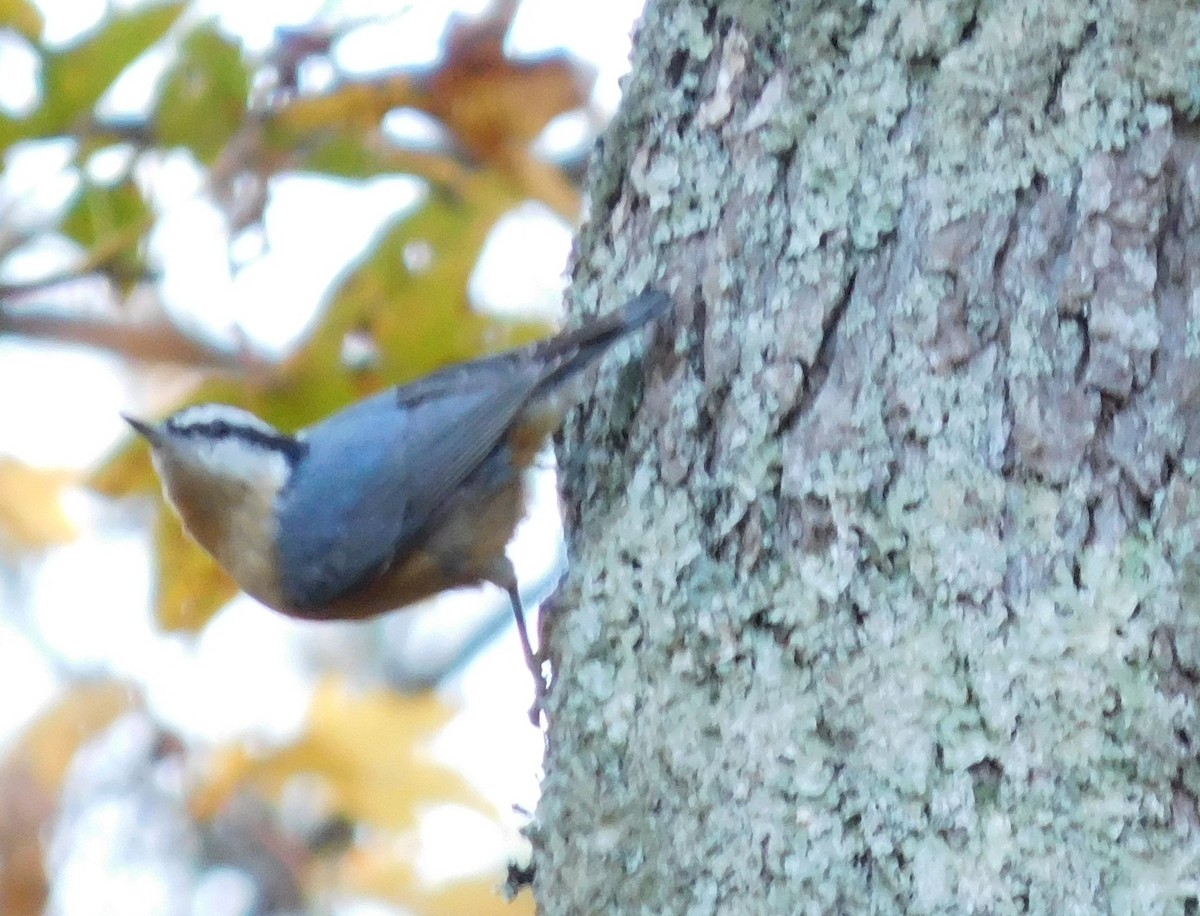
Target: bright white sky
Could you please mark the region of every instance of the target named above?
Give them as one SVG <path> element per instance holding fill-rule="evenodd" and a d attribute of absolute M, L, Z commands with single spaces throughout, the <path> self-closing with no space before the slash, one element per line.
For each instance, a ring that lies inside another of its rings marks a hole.
<path fill-rule="evenodd" d="M 23 699 L 0 705 L 0 749 L 53 698 L 63 681 L 57 663 L 74 672 L 106 672 L 142 682 L 155 712 L 188 736 L 216 741 L 255 735 L 277 741 L 295 733 L 303 722 L 315 667 L 336 663 L 340 645 L 349 653 L 360 639 L 387 639 L 387 631 L 297 624 L 240 598 L 193 641 L 159 635 L 149 621 L 150 559 L 145 528 L 129 526 L 127 511 L 77 493 L 71 507 L 82 520 L 86 537 L 33 563 L 15 583 L 0 582 L 0 607 L 27 607 L 34 624 L 18 628 L 0 616 L 0 695 Z M 304 327 L 334 275 L 381 225 L 417 198 L 416 183 L 400 177 L 356 185 L 297 176 L 274 182 L 266 222 L 267 256 L 231 277 L 221 222 L 200 193 L 195 173 L 183 156 L 162 163 L 154 181 L 165 216 L 153 242 L 171 268 L 164 277 L 164 296 L 181 319 L 222 339 L 247 336 L 267 351 L 283 349 Z M 127 435 L 117 411 L 154 412 L 169 406 L 152 395 L 164 379 L 130 374 L 120 362 L 102 354 L 0 339 L 0 391 L 34 393 L 0 400 L 0 452 L 40 465 L 88 468 Z M 533 810 L 543 739 L 524 716 L 532 693 L 512 628 L 462 673 L 452 691 L 466 700 L 466 711 L 447 733 L 438 752 L 464 770 L 505 811 L 513 802 Z M 471 286 L 478 306 L 508 312 L 556 314 L 572 229 L 540 206 L 528 205 L 505 219 L 491 241 Z M 619 99 L 618 78 L 626 71 L 630 30 L 642 0 L 525 0 L 511 35 L 511 50 L 522 55 L 564 47 L 598 69 L 595 106 L 610 114 Z M 418 0 L 409 4 L 348 0 L 335 6 L 341 16 L 369 18 L 391 12 L 391 21 L 340 44 L 338 66 L 361 71 L 432 62 L 449 12 L 479 13 L 486 3 Z M 331 4 L 307 0 L 206 0 L 197 7 L 255 50 L 267 47 L 276 26 L 308 24 Z M 511 551 L 524 583 L 547 576 L 556 561 L 557 522 L 553 476 L 546 473 L 538 485 L 537 509 Z M 61 179 L 63 159 L 43 152 L 10 156 L 0 180 L 0 199 L 23 193 L 34 210 L 71 187 Z M 67 41 L 103 16 L 104 0 L 41 0 L 51 41 Z M 429 867 L 436 873 L 450 860 L 436 852 L 451 842 L 458 864 L 471 861 L 463 840 L 481 831 L 464 829 L 464 813 L 442 810 L 429 818 Z M 508 600 L 491 592 L 448 595 L 419 627 L 439 629 L 447 619 L 467 619 Z M 28 63 L 0 51 L 0 105 L 15 106 L 34 81 Z M 125 79 L 113 104 L 135 105 L 165 61 L 158 56 Z M 569 145 L 581 128 L 568 117 L 546 141 Z M 493 857 L 504 837 L 485 836 L 477 856 Z"/>

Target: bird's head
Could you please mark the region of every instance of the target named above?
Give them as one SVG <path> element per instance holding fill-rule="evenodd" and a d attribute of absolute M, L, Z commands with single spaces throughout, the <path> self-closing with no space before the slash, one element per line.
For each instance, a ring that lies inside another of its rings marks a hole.
<path fill-rule="evenodd" d="M 304 445 L 298 438 L 284 434 L 245 409 L 219 404 L 203 404 L 185 408 L 159 423 L 148 422 L 126 415 L 122 417 L 152 448 L 155 466 L 169 492 L 179 476 L 189 478 L 193 484 L 203 486 L 205 481 L 215 488 L 268 486 L 277 491 L 285 484 L 295 463 L 303 455 Z"/>
<path fill-rule="evenodd" d="M 132 428 L 149 443 L 166 498 L 179 515 L 189 533 L 250 592 L 276 607 L 274 558 L 277 535 L 276 517 L 280 497 L 307 448 L 303 440 L 283 433 L 247 411 L 226 405 L 208 404 L 185 408 L 158 424 L 124 416 Z"/>

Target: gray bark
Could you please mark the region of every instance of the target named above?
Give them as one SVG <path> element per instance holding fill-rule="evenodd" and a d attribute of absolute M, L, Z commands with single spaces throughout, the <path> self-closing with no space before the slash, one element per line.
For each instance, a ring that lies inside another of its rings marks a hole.
<path fill-rule="evenodd" d="M 593 165 L 590 215 L 578 242 L 572 296 L 583 311 L 655 282 L 675 292 L 679 315 L 645 363 L 601 375 L 595 398 L 564 434 L 563 469 L 574 566 L 549 631 L 554 671 L 544 791 L 534 832 L 537 900 L 543 913 L 1194 912 L 1200 892 L 1200 718 L 1200 129 L 1200 7 L 1195 3 L 1052 0 L 736 3 L 653 0 L 638 36 L 624 104 Z"/>

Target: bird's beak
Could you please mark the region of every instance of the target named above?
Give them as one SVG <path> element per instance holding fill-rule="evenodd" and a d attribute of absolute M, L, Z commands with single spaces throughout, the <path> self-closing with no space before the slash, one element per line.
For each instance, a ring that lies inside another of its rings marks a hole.
<path fill-rule="evenodd" d="M 137 433 L 145 439 L 153 446 L 158 444 L 161 439 L 161 435 L 157 426 L 122 413 L 121 416 Z"/>

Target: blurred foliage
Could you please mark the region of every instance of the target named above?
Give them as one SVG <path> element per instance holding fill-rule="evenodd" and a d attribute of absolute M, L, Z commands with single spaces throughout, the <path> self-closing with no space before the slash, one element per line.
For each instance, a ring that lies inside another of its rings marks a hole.
<path fill-rule="evenodd" d="M 74 475 L 64 472 L 36 468 L 8 458 L 0 457 L 0 545 L 9 540 L 26 547 L 40 548 L 68 541 L 76 535 L 76 527 L 65 514 L 61 501 L 63 488 L 73 482 Z"/>
<path fill-rule="evenodd" d="M 228 749 L 217 755 L 209 768 L 209 783 L 192 799 L 198 816 L 211 816 L 236 793 L 251 785 L 257 793 L 278 798 L 296 774 L 323 774 L 331 810 L 356 821 L 396 830 L 415 829 L 420 807 L 438 804 L 463 804 L 491 817 L 496 813 L 462 778 L 433 762 L 427 748 L 435 734 L 450 718 L 454 710 L 430 692 L 403 697 L 382 689 L 353 694 L 338 680 L 326 680 L 317 687 L 307 724 L 307 732 L 294 745 L 261 755 L 240 747 Z"/>
<path fill-rule="evenodd" d="M 379 689 L 356 694 L 331 677 L 317 687 L 306 733 L 293 745 L 258 754 L 240 746 L 190 755 L 191 764 L 201 764 L 179 800 L 192 814 L 200 841 L 199 867 L 230 863 L 269 881 L 263 896 L 296 900 L 306 892 L 315 901 L 330 893 L 363 895 L 428 916 L 468 913 L 516 916 L 534 912 L 529 894 L 509 904 L 497 891 L 499 874 L 476 876 L 435 885 L 422 878 L 411 859 L 419 811 L 434 804 L 460 804 L 491 818 L 497 813 L 464 779 L 431 759 L 428 745 L 457 710 L 430 695 L 401 696 Z M 78 750 L 127 713 L 146 714 L 136 686 L 99 680 L 76 685 L 24 733 L 0 765 L 0 913 L 10 916 L 42 913 L 50 890 L 44 854 Z M 188 753 L 176 736 L 162 731 L 151 751 L 162 759 Z M 101 799 L 103 805 L 151 806 L 151 798 L 108 796 Z M 288 792 L 311 810 L 285 825 Z M 359 838 L 359 824 L 372 831 Z"/>
<path fill-rule="evenodd" d="M 35 98 L 27 110 L 0 109 L 0 155 L 37 147 L 66 152 L 73 190 L 35 225 L 8 226 L 0 205 L 0 278 L 28 249 L 52 240 L 68 253 L 60 270 L 32 280 L 0 283 L 0 334 L 89 344 L 138 362 L 174 363 L 201 378 L 184 403 L 219 401 L 245 407 L 284 429 L 296 429 L 386 384 L 413 378 L 441 365 L 525 342 L 546 332 L 541 325 L 488 318 L 471 310 L 466 286 L 489 234 L 502 216 L 531 198 L 574 221 L 579 191 L 567 169 L 535 156 L 530 147 L 553 118 L 588 106 L 590 75 L 564 54 L 514 61 L 503 47 L 517 4 L 500 2 L 483 18 L 450 20 L 438 62 L 422 68 L 351 76 L 339 70 L 335 52 L 342 35 L 370 23 L 281 29 L 266 54 L 253 54 L 184 1 L 112 6 L 92 30 L 61 45 L 46 41 L 42 15 L 33 0 L 0 0 L 0 40 L 25 47 L 37 61 Z M 150 167 L 184 151 L 203 177 L 200 193 L 224 215 L 229 238 L 262 226 L 274 178 L 303 172 L 353 182 L 385 175 L 409 175 L 425 184 L 421 200 L 381 230 L 324 292 L 322 312 L 298 346 L 278 363 L 189 334 L 161 300 L 147 241 L 162 219 Z M 428 760 L 421 748 L 453 712 L 428 696 L 402 696 L 383 690 L 352 695 L 338 682 L 318 688 L 307 733 L 295 746 L 264 753 L 233 746 L 208 755 L 190 804 L 198 822 L 215 821 L 250 796 L 274 810 L 287 786 L 303 774 L 324 784 L 331 817 L 373 827 L 368 840 L 353 828 L 333 850 L 340 882 L 424 913 L 530 912 L 529 894 L 510 907 L 494 894 L 503 876 L 479 877 L 429 891 L 389 837 L 411 829 L 420 804 L 454 803 L 494 818 L 497 814 L 452 772 Z M 123 685 L 80 686 L 33 726 L 0 768 L 0 913 L 38 912 L 45 885 L 42 842 L 73 751 L 133 702 Z M 90 481 L 104 495 L 156 499 L 157 620 L 164 629 L 196 632 L 236 593 L 232 582 L 187 538 L 163 503 L 144 448 L 129 442 Z M 59 501 L 69 476 L 2 460 L 0 467 L 0 545 L 35 551 L 76 534 Z M 105 100 L 132 67 L 155 55 L 161 63 L 143 113 L 114 115 Z M 397 110 L 418 111 L 438 124 L 441 142 L 407 145 L 384 129 L 384 118 Z M 347 343 L 366 341 L 370 360 L 349 363 Z M 329 76 L 317 82 L 304 77 L 315 68 Z M 46 314 L 46 296 L 65 306 Z M 59 295 L 79 283 L 83 297 Z M 117 169 L 94 167 L 102 154 Z"/>
<path fill-rule="evenodd" d="M 338 679 L 325 679 L 316 690 L 305 734 L 292 745 L 261 754 L 243 747 L 223 749 L 208 764 L 205 783 L 197 787 L 191 798 L 192 809 L 199 820 L 212 821 L 249 794 L 280 804 L 299 778 L 314 778 L 323 809 L 321 827 L 309 834 L 307 847 L 317 857 L 340 852 L 335 884 L 340 888 L 387 900 L 422 914 L 502 912 L 519 915 L 530 902 L 528 898 L 514 908 L 497 896 L 495 876 L 455 883 L 439 888 L 428 888 L 411 862 L 397 854 L 393 837 L 416 829 L 420 812 L 438 804 L 461 805 L 493 819 L 498 812 L 460 776 L 432 759 L 429 745 L 456 711 L 430 693 L 403 697 L 385 690 L 352 692 Z M 376 831 L 352 847 L 345 827 L 351 823 Z"/>
<path fill-rule="evenodd" d="M 48 888 L 43 856 L 43 843 L 54 822 L 59 794 L 76 751 L 138 702 L 136 689 L 128 684 L 109 682 L 87 682 L 75 686 L 25 732 L 0 765 L 0 913 L 17 915 L 42 913 Z"/>

